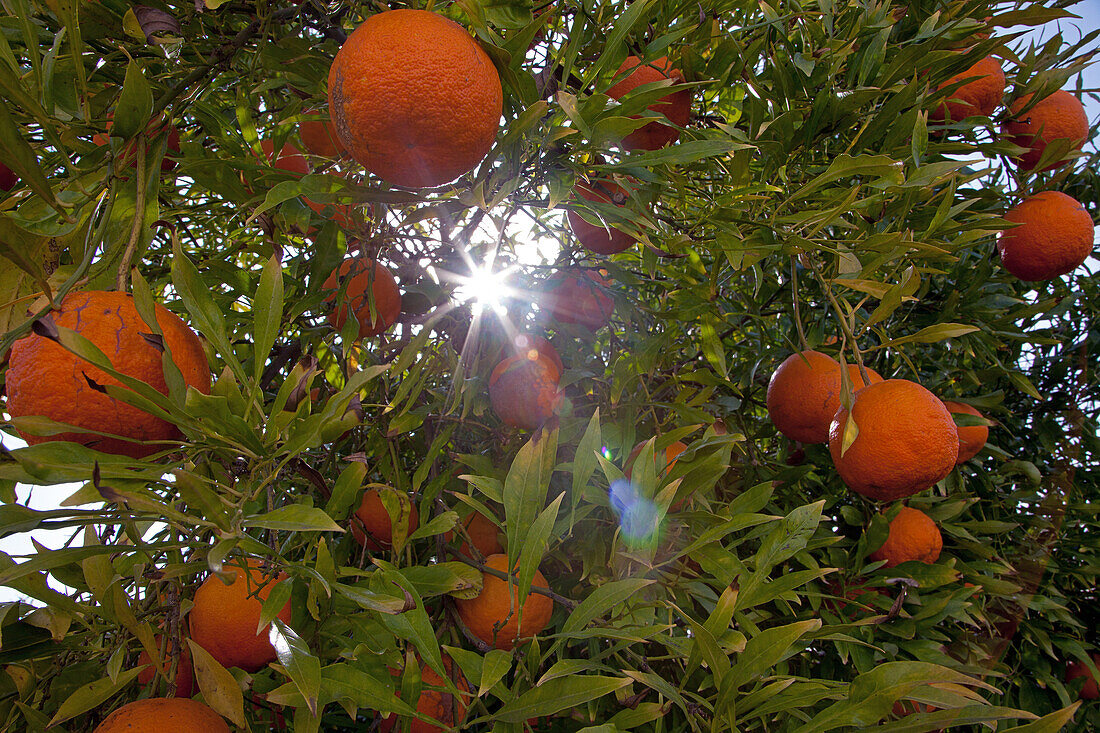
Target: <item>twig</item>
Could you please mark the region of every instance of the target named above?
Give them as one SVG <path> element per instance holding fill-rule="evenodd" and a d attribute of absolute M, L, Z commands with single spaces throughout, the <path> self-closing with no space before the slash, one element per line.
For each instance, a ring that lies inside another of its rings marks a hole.
<path fill-rule="evenodd" d="M 129 270 L 144 223 L 146 190 L 147 186 L 145 171 L 147 144 L 146 134 L 142 132 L 134 141 L 137 149 L 136 172 L 137 177 L 136 186 L 136 201 L 134 217 L 129 239 L 118 270 L 116 281 L 116 289 L 120 292 L 125 292 L 127 288 Z"/>

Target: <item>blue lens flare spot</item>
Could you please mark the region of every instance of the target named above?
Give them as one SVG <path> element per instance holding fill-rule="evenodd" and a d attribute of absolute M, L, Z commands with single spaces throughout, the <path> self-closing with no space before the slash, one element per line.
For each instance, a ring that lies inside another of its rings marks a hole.
<path fill-rule="evenodd" d="M 609 501 L 612 508 L 619 517 L 622 533 L 629 546 L 647 545 L 654 542 L 658 535 L 658 510 L 653 501 L 639 495 L 635 486 L 629 481 L 624 479 L 612 482 L 609 491 Z"/>

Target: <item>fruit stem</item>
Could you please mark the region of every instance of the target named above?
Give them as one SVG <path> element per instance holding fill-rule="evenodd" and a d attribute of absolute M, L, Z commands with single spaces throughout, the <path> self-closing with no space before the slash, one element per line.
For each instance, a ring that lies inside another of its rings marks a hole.
<path fill-rule="evenodd" d="M 794 321 L 799 341 L 799 347 L 800 351 L 805 351 L 809 349 L 801 321 L 798 291 L 797 266 L 796 256 L 790 256 L 791 267 L 792 299 L 794 314 Z"/>
<path fill-rule="evenodd" d="M 864 384 L 870 384 L 870 378 L 863 361 L 862 354 L 858 346 L 857 340 L 847 319 L 828 283 L 822 276 L 816 262 L 811 256 L 807 258 L 815 275 L 822 286 L 827 297 L 838 317 L 847 344 L 850 344 L 853 353 Z"/>
<path fill-rule="evenodd" d="M 147 184 L 145 170 L 147 147 L 147 139 L 144 131 L 136 138 L 136 187 L 135 212 L 128 243 L 119 265 L 116 281 L 116 289 L 120 292 L 126 292 L 127 288 L 129 271 L 144 222 Z"/>

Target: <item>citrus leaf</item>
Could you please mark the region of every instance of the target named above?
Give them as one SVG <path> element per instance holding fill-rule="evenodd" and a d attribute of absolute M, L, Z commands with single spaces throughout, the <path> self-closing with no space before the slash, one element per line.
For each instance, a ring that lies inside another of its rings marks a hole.
<path fill-rule="evenodd" d="M 66 698 L 59 708 L 47 727 L 52 727 L 73 718 L 99 706 L 136 678 L 141 671 L 139 667 L 121 672 L 116 681 L 106 676 L 81 686 Z"/>
<path fill-rule="evenodd" d="M 335 523 L 329 515 L 319 508 L 297 504 L 283 506 L 265 514 L 253 515 L 245 518 L 242 522 L 242 526 L 246 527 L 286 531 L 301 531 L 324 532 L 330 531 L 343 533 L 345 530 Z"/>
<path fill-rule="evenodd" d="M 524 693 L 518 698 L 507 703 L 496 715 L 497 719 L 506 722 L 522 722 L 534 717 L 552 715 L 562 710 L 579 706 L 613 692 L 630 684 L 630 679 L 591 675 L 559 678 L 538 686 Z"/>
<path fill-rule="evenodd" d="M 239 684 L 232 674 L 227 670 L 204 649 L 191 639 L 187 639 L 194 668 L 195 678 L 206 702 L 214 711 L 223 716 L 239 727 L 245 727 L 245 722 L 242 691 Z"/>
<path fill-rule="evenodd" d="M 280 663 L 304 697 L 306 705 L 312 715 L 318 715 L 318 699 L 320 690 L 321 672 L 320 660 L 312 654 L 303 640 L 288 626 L 281 619 L 275 618 L 272 622 L 270 639 Z"/>

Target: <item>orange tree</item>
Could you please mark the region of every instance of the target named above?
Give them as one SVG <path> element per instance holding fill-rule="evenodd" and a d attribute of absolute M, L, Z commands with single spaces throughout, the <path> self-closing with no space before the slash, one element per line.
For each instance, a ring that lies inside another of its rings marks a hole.
<path fill-rule="evenodd" d="M 35 546 L 0 556 L 0 584 L 26 600 L 0 607 L 0 729 L 89 731 L 136 699 L 187 695 L 239 730 L 774 731 L 1097 728 L 1098 600 L 1096 286 L 1079 233 L 1043 282 L 1024 282 L 1002 267 L 996 247 L 1009 210 L 1045 190 L 1068 195 L 1075 233 L 1095 218 L 1100 196 L 1081 79 L 1098 32 L 1078 33 L 1071 1 L 926 0 L 908 3 L 598 0 L 412 3 L 396 16 L 385 3 L 126 3 L 119 0 L 4 0 L 0 45 L 0 307 L 7 435 L 0 459 L 0 533 L 8 543 L 37 528 L 69 531 L 59 550 Z M 840 406 L 814 433 L 831 445 L 795 443 L 769 420 L 769 376 L 793 353 L 814 349 L 825 370 L 786 398 L 786 409 Z M 153 306 L 170 308 L 200 336 L 209 372 L 185 381 Z M 905 506 L 932 520 L 890 542 L 943 546 L 891 567 L 876 557 Z M 1012 240 L 1013 256 L 1036 258 L 1068 223 L 1055 215 Z M 68 293 L 129 292 L 133 305 L 62 315 Z M 73 494 L 56 508 L 28 508 L 21 485 L 73 484 Z M 577 243 L 610 227 L 630 237 L 626 250 L 602 256 Z M 872 371 L 911 399 L 860 400 Z M 124 709 L 145 728 L 169 729 L 164 705 Z M 1035 45 L 1008 29 L 1048 23 L 1064 30 Z M 968 435 L 962 461 L 941 436 L 949 416 Z M 868 481 L 857 494 L 839 478 L 831 453 Z M 507 386 L 490 401 L 489 379 L 507 359 Z M 166 431 L 131 433 L 134 411 Z M 339 276 L 344 259 L 356 258 L 365 280 Z M 911 422 L 917 402 L 935 439 Z M 255 648 L 243 670 L 229 649 Z"/>

